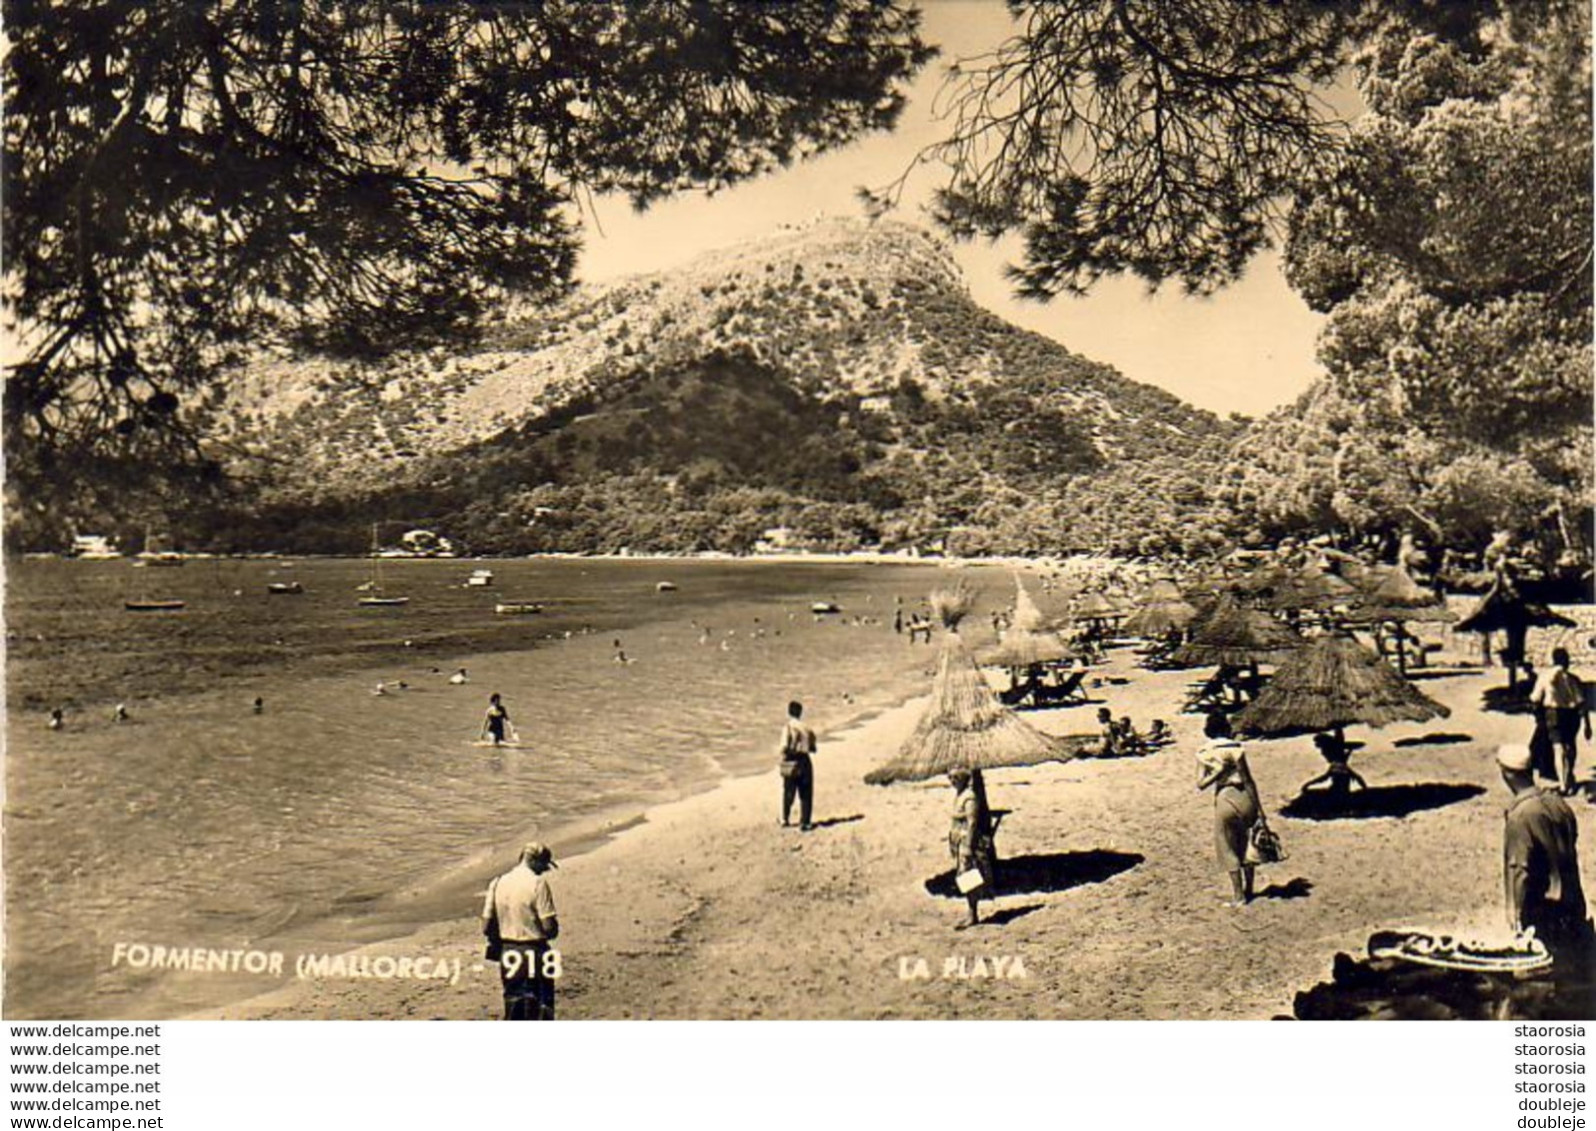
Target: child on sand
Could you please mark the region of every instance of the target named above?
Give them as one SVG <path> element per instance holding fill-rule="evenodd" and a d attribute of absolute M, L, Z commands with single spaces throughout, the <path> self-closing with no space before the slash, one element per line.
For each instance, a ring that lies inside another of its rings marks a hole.
<path fill-rule="evenodd" d="M 1306 782 L 1299 791 L 1305 793 L 1311 788 L 1322 783 L 1328 783 L 1328 792 L 1334 797 L 1344 797 L 1349 794 L 1354 783 L 1361 789 L 1367 789 L 1367 782 L 1349 766 L 1350 753 L 1344 741 L 1331 734 L 1320 734 L 1315 736 L 1314 743 L 1328 764 L 1326 772 Z"/>

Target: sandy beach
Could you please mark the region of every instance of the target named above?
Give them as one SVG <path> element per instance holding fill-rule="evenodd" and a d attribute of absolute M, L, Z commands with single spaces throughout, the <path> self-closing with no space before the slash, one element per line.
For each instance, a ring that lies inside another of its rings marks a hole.
<path fill-rule="evenodd" d="M 1211 798 L 1193 789 L 1201 719 L 1176 708 L 1195 671 L 1144 672 L 1123 647 L 1097 672 L 1092 705 L 1026 713 L 1042 729 L 1057 734 L 1090 732 L 1097 704 L 1145 725 L 1156 716 L 1171 721 L 1178 741 L 1151 755 L 992 771 L 987 782 L 993 807 L 1012 810 L 1000 828 L 1004 894 L 983 906 L 983 925 L 959 932 L 963 901 L 929 892 L 926 883 L 948 872 L 945 832 L 953 793 L 944 783 L 867 787 L 862 775 L 888 758 L 912 727 L 923 702 L 911 702 L 823 740 L 817 759 L 816 830 L 807 834 L 778 826 L 780 781 L 774 769 L 647 811 L 636 825 L 564 859 L 552 878 L 560 910 L 564 967 L 558 1006 L 561 1018 L 1266 1018 L 1291 1014 L 1293 994 L 1327 978 L 1337 952 L 1360 955 L 1371 931 L 1410 925 L 1483 939 L 1501 938 L 1501 820 L 1506 798 L 1491 757 L 1497 743 L 1527 739 L 1527 718 L 1481 710 L 1481 692 L 1506 681 L 1502 669 L 1437 668 L 1418 685 L 1453 711 L 1445 721 L 1348 732 L 1366 744 L 1352 763 L 1378 792 L 1380 816 L 1296 820 L 1280 811 L 1322 764 L 1308 736 L 1247 744 L 1266 807 L 1291 856 L 1259 875 L 1260 898 L 1244 909 L 1226 908 L 1227 879 L 1213 862 Z M 305 980 L 200 1017 L 489 1019 L 500 1011 L 496 972 L 483 965 L 474 905 L 409 937 L 366 947 L 368 955 L 432 955 L 461 961 L 458 983 L 323 977 Z M 1592 834 L 1580 847 L 1585 876 L 1596 877 Z"/>

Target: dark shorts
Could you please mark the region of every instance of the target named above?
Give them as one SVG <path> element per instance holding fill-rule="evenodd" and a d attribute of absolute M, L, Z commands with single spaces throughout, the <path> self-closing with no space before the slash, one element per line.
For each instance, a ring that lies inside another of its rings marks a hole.
<path fill-rule="evenodd" d="M 1565 708 L 1555 707 L 1549 709 L 1550 719 L 1550 728 L 1559 743 L 1570 748 L 1576 745 L 1583 718 L 1583 711 L 1578 708 Z"/>
<path fill-rule="evenodd" d="M 544 957 L 550 949 L 550 944 L 544 941 L 513 941 L 505 940 L 499 964 L 505 1004 L 505 1019 L 536 1020 L 552 1020 L 554 1016 L 555 980 L 544 974 Z"/>

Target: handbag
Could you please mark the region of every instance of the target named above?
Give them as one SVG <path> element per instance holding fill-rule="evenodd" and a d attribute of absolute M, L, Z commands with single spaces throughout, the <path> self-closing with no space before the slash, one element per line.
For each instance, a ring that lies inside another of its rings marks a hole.
<path fill-rule="evenodd" d="M 497 963 L 501 960 L 503 949 L 503 942 L 498 918 L 495 898 L 497 879 L 490 885 L 489 898 L 490 914 L 483 927 L 486 942 L 484 953 L 484 959 Z"/>
<path fill-rule="evenodd" d="M 986 881 L 980 870 L 976 868 L 971 868 L 957 874 L 955 878 L 955 885 L 961 894 L 969 895 L 984 886 Z"/>
<path fill-rule="evenodd" d="M 1278 863 L 1284 861 L 1287 857 L 1279 836 L 1260 819 L 1252 826 L 1244 862 L 1249 865 Z"/>

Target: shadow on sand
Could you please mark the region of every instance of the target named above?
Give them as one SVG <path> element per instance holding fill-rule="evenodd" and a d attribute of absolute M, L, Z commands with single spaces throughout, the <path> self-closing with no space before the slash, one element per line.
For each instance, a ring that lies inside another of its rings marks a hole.
<path fill-rule="evenodd" d="M 1293 900 L 1307 898 L 1313 889 L 1313 883 L 1306 878 L 1296 877 L 1283 884 L 1273 883 L 1253 894 L 1255 899 Z"/>
<path fill-rule="evenodd" d="M 820 829 L 864 820 L 864 814 L 854 814 L 846 816 L 828 818 L 812 821 L 811 829 Z"/>
<path fill-rule="evenodd" d="M 981 920 L 982 925 L 1002 925 L 1041 909 L 1045 905 L 1040 903 L 1034 903 L 1018 906 L 998 909 L 984 915 Z"/>
<path fill-rule="evenodd" d="M 1460 677 L 1479 674 L 1482 669 L 1476 667 L 1440 666 L 1417 668 L 1409 667 L 1405 677 L 1408 681 L 1421 682 Z"/>
<path fill-rule="evenodd" d="M 1532 708 L 1527 698 L 1530 688 L 1522 682 L 1517 689 L 1511 691 L 1505 687 L 1495 687 L 1487 689 L 1480 695 L 1483 709 L 1487 711 L 1511 715 L 1527 715 L 1532 713 Z"/>
<path fill-rule="evenodd" d="M 1400 785 L 1374 786 L 1337 797 L 1328 790 L 1316 790 L 1300 794 L 1281 809 L 1282 815 L 1295 819 L 1313 820 L 1362 819 L 1386 817 L 1402 817 L 1416 812 L 1444 807 L 1486 793 L 1485 788 L 1479 785 L 1459 783 L 1413 783 Z"/>
<path fill-rule="evenodd" d="M 1392 744 L 1394 748 L 1404 748 L 1420 746 L 1457 744 L 1473 741 L 1473 735 L 1458 733 L 1435 732 L 1417 736 L 1411 736 L 1395 740 Z"/>
<path fill-rule="evenodd" d="M 1102 882 L 1138 865 L 1146 859 L 1141 855 L 1103 850 L 1019 856 L 999 860 L 993 895 L 1038 894 L 1062 892 L 1080 886 Z M 953 870 L 948 870 L 926 881 L 926 890 L 932 895 L 947 898 L 963 898 L 956 888 Z"/>
<path fill-rule="evenodd" d="M 1553 977 L 1525 978 L 1513 975 L 1438 969 L 1387 959 L 1355 959 L 1341 952 L 1334 957 L 1330 979 L 1295 995 L 1292 1015 L 1302 1020 L 1495 1020 L 1576 1021 L 1589 1019 L 1596 989 L 1587 967 L 1553 972 Z"/>

